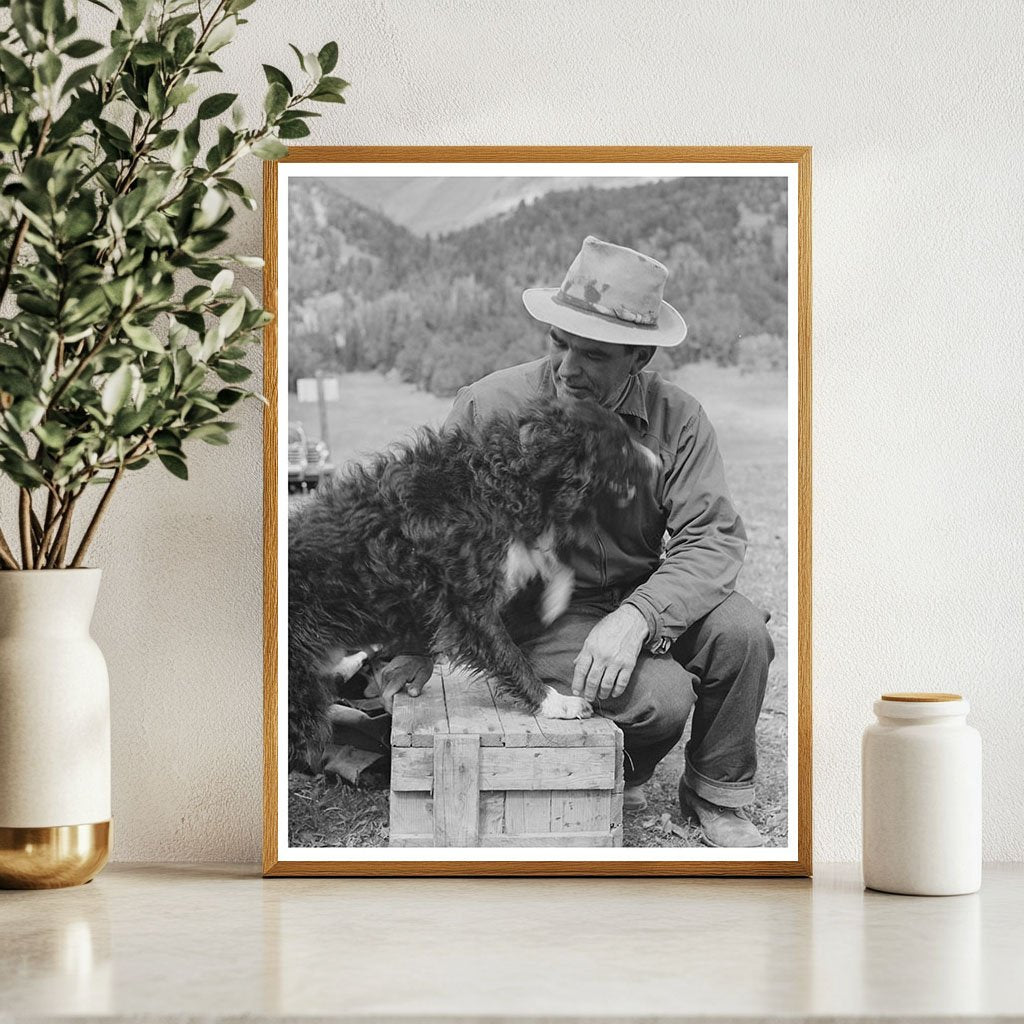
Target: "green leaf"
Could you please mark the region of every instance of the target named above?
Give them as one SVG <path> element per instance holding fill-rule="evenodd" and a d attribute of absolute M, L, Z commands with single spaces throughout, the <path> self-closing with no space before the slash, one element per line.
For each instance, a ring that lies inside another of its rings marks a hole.
<path fill-rule="evenodd" d="M 249 392 L 233 388 L 220 389 L 215 397 L 215 401 L 222 410 L 229 408 L 236 404 L 248 394 Z"/>
<path fill-rule="evenodd" d="M 290 96 L 294 95 L 294 89 L 290 80 L 284 73 L 275 67 L 266 64 L 262 64 L 268 84 L 280 84 L 285 88 Z"/>
<path fill-rule="evenodd" d="M 178 133 L 173 129 L 166 129 L 161 131 L 155 136 L 150 144 L 150 151 L 157 151 L 165 148 L 173 143 L 177 137 Z"/>
<path fill-rule="evenodd" d="M 45 412 L 45 406 L 30 398 L 24 398 L 13 403 L 7 414 L 21 433 L 27 432 L 36 426 L 42 419 Z"/>
<path fill-rule="evenodd" d="M 319 81 L 318 91 L 324 89 L 328 89 L 335 92 L 340 93 L 349 87 L 349 82 L 337 77 L 325 76 Z"/>
<path fill-rule="evenodd" d="M 278 133 L 279 138 L 284 139 L 294 139 L 306 137 L 310 135 L 310 130 L 302 121 L 292 121 L 279 126 Z"/>
<path fill-rule="evenodd" d="M 44 483 L 45 479 L 38 467 L 26 459 L 19 458 L 12 452 L 8 451 L 3 453 L 3 460 L 0 464 L 0 468 L 17 484 L 30 489 Z"/>
<path fill-rule="evenodd" d="M 195 47 L 196 39 L 194 31 L 186 27 L 175 36 L 173 46 L 173 52 L 175 64 L 179 66 L 184 64 Z"/>
<path fill-rule="evenodd" d="M 41 6 L 37 3 L 29 3 L 24 0 L 15 0 L 10 5 L 10 17 L 22 41 L 30 52 L 38 52 L 46 46 L 45 36 L 38 16 L 41 12 Z"/>
<path fill-rule="evenodd" d="M 170 61 L 172 56 L 162 45 L 152 42 L 141 42 L 131 50 L 131 58 L 136 65 L 144 66 L 153 65 L 166 61 Z"/>
<path fill-rule="evenodd" d="M 206 39 L 202 48 L 204 53 L 211 54 L 231 42 L 234 37 L 237 27 L 237 21 L 233 16 L 229 16 L 215 26 Z"/>
<path fill-rule="evenodd" d="M 75 90 L 80 89 L 83 85 L 87 84 L 96 73 L 96 65 L 90 64 L 78 69 L 68 76 L 62 87 L 61 93 L 62 97 Z"/>
<path fill-rule="evenodd" d="M 12 86 L 19 86 L 31 85 L 32 75 L 29 67 L 5 46 L 0 48 L 0 66 Z"/>
<path fill-rule="evenodd" d="M 220 446 L 228 445 L 230 440 L 227 432 L 220 424 L 214 423 L 207 423 L 201 425 L 189 433 L 188 437 L 202 440 L 209 444 Z"/>
<path fill-rule="evenodd" d="M 165 452 L 161 452 L 157 454 L 160 462 L 175 476 L 183 480 L 188 480 L 188 473 L 186 464 L 183 458 Z"/>
<path fill-rule="evenodd" d="M 311 100 L 322 103 L 332 103 L 343 104 L 347 101 L 342 96 L 334 92 L 318 89 L 309 97 Z"/>
<path fill-rule="evenodd" d="M 108 55 L 101 61 L 97 67 L 96 74 L 99 79 L 105 81 L 113 77 L 127 54 L 128 48 L 126 44 L 122 44 L 114 47 Z"/>
<path fill-rule="evenodd" d="M 246 310 L 245 297 L 239 297 L 220 318 L 218 326 L 218 333 L 221 339 L 225 340 L 237 331 L 241 324 L 242 318 Z"/>
<path fill-rule="evenodd" d="M 337 43 L 332 41 L 324 45 L 319 52 L 318 57 L 318 61 L 321 69 L 324 75 L 329 75 L 336 65 L 339 57 L 339 49 Z"/>
<path fill-rule="evenodd" d="M 154 73 L 151 77 L 147 89 L 147 108 L 152 117 L 157 119 L 162 118 L 167 106 L 167 98 L 165 94 L 158 75 Z"/>
<path fill-rule="evenodd" d="M 63 52 L 66 56 L 77 59 L 88 57 L 104 49 L 104 45 L 96 41 L 88 39 L 80 39 L 75 41 L 65 48 Z"/>
<path fill-rule="evenodd" d="M 122 409 L 115 417 L 111 429 L 114 435 L 120 437 L 126 437 L 134 434 L 149 421 L 155 407 L 153 403 L 146 403 L 145 407 L 139 410 L 131 409 Z"/>
<path fill-rule="evenodd" d="M 287 90 L 282 84 L 274 82 L 270 85 L 264 101 L 264 108 L 269 118 L 273 119 L 285 109 L 288 103 L 290 96 Z"/>
<path fill-rule="evenodd" d="M 43 57 L 37 66 L 37 70 L 44 85 L 52 85 L 56 83 L 60 76 L 62 67 L 60 59 L 56 53 L 49 51 Z"/>
<path fill-rule="evenodd" d="M 191 97 L 199 88 L 198 84 L 192 83 L 181 83 L 170 90 L 167 96 L 167 102 L 170 107 L 176 107 L 188 101 Z"/>
<path fill-rule="evenodd" d="M 219 271 L 213 279 L 210 286 L 211 290 L 215 295 L 230 289 L 233 283 L 234 275 L 231 270 L 226 268 Z"/>
<path fill-rule="evenodd" d="M 219 363 L 216 367 L 212 368 L 221 379 L 227 383 L 239 383 L 247 379 L 251 376 L 252 371 L 243 365 L 235 363 Z"/>
<path fill-rule="evenodd" d="M 288 148 L 272 138 L 265 138 L 258 141 L 252 148 L 252 154 L 265 160 L 278 160 L 288 155 Z"/>
<path fill-rule="evenodd" d="M 202 120 L 210 119 L 219 115 L 228 109 L 237 98 L 237 93 L 219 93 L 202 100 L 198 110 L 198 117 Z"/>
<path fill-rule="evenodd" d="M 35 436 L 48 448 L 57 452 L 63 448 L 71 434 L 67 428 L 52 422 L 40 422 L 33 429 Z"/>
<path fill-rule="evenodd" d="M 166 350 L 160 339 L 147 327 L 137 324 L 122 324 L 123 329 L 132 341 L 136 347 L 144 351 L 163 354 Z"/>
<path fill-rule="evenodd" d="M 43 0 L 41 25 L 47 33 L 56 32 L 57 27 L 67 22 L 67 15 L 64 7 L 63 0 Z"/>
<path fill-rule="evenodd" d="M 127 365 L 123 365 L 110 375 L 103 387 L 101 395 L 101 408 L 109 415 L 116 413 L 125 402 L 131 390 L 132 380 L 131 368 Z"/>
<path fill-rule="evenodd" d="M 125 27 L 130 34 L 134 33 L 142 23 L 153 0 L 122 0 L 122 19 Z"/>

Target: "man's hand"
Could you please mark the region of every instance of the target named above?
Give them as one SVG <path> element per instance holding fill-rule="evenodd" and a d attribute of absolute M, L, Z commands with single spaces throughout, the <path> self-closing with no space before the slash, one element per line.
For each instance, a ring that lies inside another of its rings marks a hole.
<path fill-rule="evenodd" d="M 617 697 L 625 690 L 633 671 L 643 643 L 648 633 L 646 622 L 640 612 L 631 605 L 623 605 L 596 623 L 575 660 L 575 668 L 572 683 L 572 693 L 589 699 Z"/>
<path fill-rule="evenodd" d="M 428 657 L 407 655 L 399 655 L 382 666 L 379 672 L 378 682 L 382 702 L 386 711 L 391 714 L 395 695 L 403 689 L 412 696 L 418 696 L 432 674 L 434 665 L 433 659 Z"/>

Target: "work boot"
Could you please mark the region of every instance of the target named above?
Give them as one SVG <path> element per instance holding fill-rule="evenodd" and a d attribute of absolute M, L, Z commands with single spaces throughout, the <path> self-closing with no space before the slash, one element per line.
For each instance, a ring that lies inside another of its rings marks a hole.
<path fill-rule="evenodd" d="M 739 808 L 725 807 L 710 802 L 697 794 L 681 780 L 679 788 L 679 799 L 683 814 L 697 819 L 703 831 L 706 843 L 712 847 L 739 848 L 760 847 L 764 845 L 764 839 L 754 825 Z"/>
<path fill-rule="evenodd" d="M 624 786 L 623 797 L 623 808 L 624 812 L 640 812 L 646 809 L 648 804 L 642 785 Z"/>

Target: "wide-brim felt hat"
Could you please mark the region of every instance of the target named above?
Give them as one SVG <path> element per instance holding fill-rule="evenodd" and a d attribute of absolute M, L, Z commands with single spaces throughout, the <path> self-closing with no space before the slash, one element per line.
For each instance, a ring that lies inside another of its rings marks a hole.
<path fill-rule="evenodd" d="M 671 347 L 681 344 L 687 333 L 686 323 L 678 311 L 662 298 L 669 271 L 661 262 L 632 249 L 587 236 L 559 288 L 528 288 L 523 293 L 524 306 L 534 319 L 588 339 L 615 344 Z"/>

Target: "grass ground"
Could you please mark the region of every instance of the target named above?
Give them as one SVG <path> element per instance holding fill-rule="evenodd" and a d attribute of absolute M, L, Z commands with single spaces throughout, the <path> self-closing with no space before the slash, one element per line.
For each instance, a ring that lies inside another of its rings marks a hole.
<path fill-rule="evenodd" d="M 787 411 L 785 375 L 773 373 L 742 373 L 737 369 L 698 364 L 677 371 L 676 382 L 701 400 L 717 430 L 733 497 L 747 527 L 750 544 L 738 589 L 772 616 L 768 626 L 777 650 L 757 731 L 759 758 L 755 805 L 748 811 L 770 846 L 786 846 L 788 798 L 786 753 L 788 738 L 787 691 L 788 631 L 787 574 Z M 294 775 L 289 781 L 289 829 L 292 845 L 326 847 L 387 845 L 388 799 L 385 776 L 378 774 L 358 789 L 334 777 Z M 337 463 L 374 451 L 421 423 L 440 424 L 451 402 L 372 374 L 353 374 L 341 378 L 341 399 L 329 411 L 329 443 Z M 684 740 L 664 759 L 648 787 L 648 810 L 625 817 L 624 845 L 636 847 L 683 847 L 700 845 L 701 831 L 681 818 L 676 791 L 683 766 Z M 291 399 L 289 418 L 302 420 L 312 438 L 319 436 L 315 406 L 300 406 Z"/>

